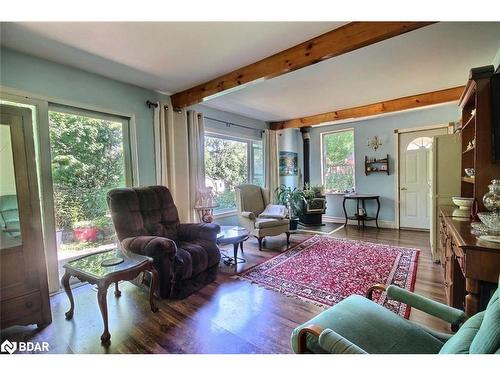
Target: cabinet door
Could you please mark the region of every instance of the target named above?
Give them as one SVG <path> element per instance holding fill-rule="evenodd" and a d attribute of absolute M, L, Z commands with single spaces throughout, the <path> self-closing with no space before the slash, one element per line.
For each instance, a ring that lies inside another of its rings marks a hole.
<path fill-rule="evenodd" d="M 48 295 L 44 249 L 43 245 L 34 149 L 31 125 L 31 109 L 5 105 L 1 105 L 0 110 L 0 229 L 0 243 L 1 291 L 2 311 L 6 313 L 10 306 L 8 300 L 34 293 L 40 293 L 40 303 L 34 311 L 48 311 Z M 44 319 L 38 319 L 35 323 L 42 323 Z M 15 317 L 15 313 L 7 315 Z M 4 316 L 1 323 L 5 323 Z"/>

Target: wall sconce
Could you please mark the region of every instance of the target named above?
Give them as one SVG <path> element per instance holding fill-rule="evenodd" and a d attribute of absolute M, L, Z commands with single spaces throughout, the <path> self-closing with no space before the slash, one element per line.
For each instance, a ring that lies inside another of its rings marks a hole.
<path fill-rule="evenodd" d="M 379 137 L 375 135 L 370 139 L 369 137 L 367 141 L 367 146 L 371 148 L 376 151 L 382 144 L 382 143 Z"/>

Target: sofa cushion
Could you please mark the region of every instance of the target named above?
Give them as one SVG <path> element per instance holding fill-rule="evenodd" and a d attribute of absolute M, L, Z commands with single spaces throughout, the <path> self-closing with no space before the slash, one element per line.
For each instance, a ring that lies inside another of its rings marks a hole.
<path fill-rule="evenodd" d="M 220 259 L 220 251 L 215 243 L 207 240 L 195 240 L 188 242 L 179 242 L 177 246 L 176 261 L 174 267 L 175 268 L 174 272 L 176 280 L 184 280 L 192 277 L 219 263 Z"/>
<path fill-rule="evenodd" d="M 472 343 L 474 338 L 477 334 L 484 318 L 484 312 L 479 312 L 481 313 L 476 314 L 467 320 L 453 336 L 444 344 L 439 353 L 440 354 L 468 354 L 470 351 L 470 347 Z"/>
<path fill-rule="evenodd" d="M 442 342 L 417 325 L 407 320 L 366 298 L 356 295 L 352 295 L 334 306 L 323 312 L 297 328 L 292 333 L 291 342 L 293 349 L 297 352 L 298 344 L 297 339 L 300 328 L 312 324 L 331 329 L 368 353 L 381 354 L 427 353 L 432 354 L 438 353 L 442 346 Z M 307 345 L 309 350 L 316 353 L 325 353 L 318 342 L 318 338 L 308 334 Z"/>
<path fill-rule="evenodd" d="M 500 307 L 499 290 L 497 289 L 490 300 L 484 314 L 484 318 L 478 331 L 471 344 L 470 349 L 470 354 L 492 354 L 500 351 Z"/>
<path fill-rule="evenodd" d="M 255 228 L 259 229 L 277 227 L 290 224 L 288 219 L 283 219 L 263 218 L 257 218 L 255 222 Z"/>

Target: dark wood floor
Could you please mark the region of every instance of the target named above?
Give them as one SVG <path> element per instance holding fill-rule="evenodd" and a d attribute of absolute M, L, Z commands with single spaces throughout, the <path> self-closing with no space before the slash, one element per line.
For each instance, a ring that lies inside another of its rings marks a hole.
<path fill-rule="evenodd" d="M 41 331 L 31 327 L 13 327 L 1 332 L 1 341 L 7 338 L 17 341 L 49 341 L 51 353 L 291 353 L 289 339 L 292 329 L 322 311 L 320 307 L 263 288 L 245 281 L 234 279 L 235 268 L 222 265 L 217 281 L 186 299 L 178 301 L 162 300 L 159 304 L 160 311 L 154 314 L 150 311 L 146 292 L 129 283 L 121 283 L 122 296 L 115 299 L 111 287 L 108 296 L 111 342 L 108 348 L 101 346 L 99 338 L 102 332 L 102 322 L 96 299 L 96 292 L 91 286 L 85 285 L 74 290 L 76 307 L 73 320 L 67 322 L 63 316 L 69 305 L 66 295 L 61 293 L 51 297 L 53 323 Z M 438 301 L 444 301 L 444 292 L 441 266 L 431 263 L 428 233 L 368 228 L 359 232 L 354 226 L 335 232 L 332 236 L 421 249 L 415 291 Z M 265 251 L 259 252 L 256 240 L 250 239 L 245 244 L 246 263 L 238 265 L 238 272 L 260 263 L 286 248 L 284 237 L 268 238 Z M 438 320 L 412 309 L 410 319 L 438 330 L 448 331 L 448 326 Z M 291 236 L 293 246 L 311 235 L 297 234 Z"/>

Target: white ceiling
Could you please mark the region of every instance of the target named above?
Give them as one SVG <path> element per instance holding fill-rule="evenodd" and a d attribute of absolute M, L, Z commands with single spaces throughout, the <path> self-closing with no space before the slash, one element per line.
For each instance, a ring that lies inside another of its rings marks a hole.
<path fill-rule="evenodd" d="M 438 23 L 311 66 L 246 88 L 208 101 L 204 104 L 211 107 L 234 112 L 267 121 L 277 121 L 321 113 L 427 92 L 463 85 L 466 83 L 470 68 L 491 64 L 500 46 L 500 23 Z"/>
<path fill-rule="evenodd" d="M 186 89 L 273 54 L 338 27 L 345 23 L 332 22 L 134 22 L 24 22 L 20 23 L 1 23 L 1 41 L 2 45 L 40 57 L 155 90 L 173 93 Z"/>
<path fill-rule="evenodd" d="M 1 23 L 1 44 L 40 57 L 162 92 L 177 92 L 263 58 L 340 26 L 346 22 L 275 22 L 229 23 L 131 22 L 79 23 Z M 491 64 L 500 46 L 500 22 L 494 23 L 438 23 L 267 81 L 257 83 L 205 102 L 207 106 L 267 121 L 274 121 L 315 114 L 465 84 L 470 67 Z"/>

